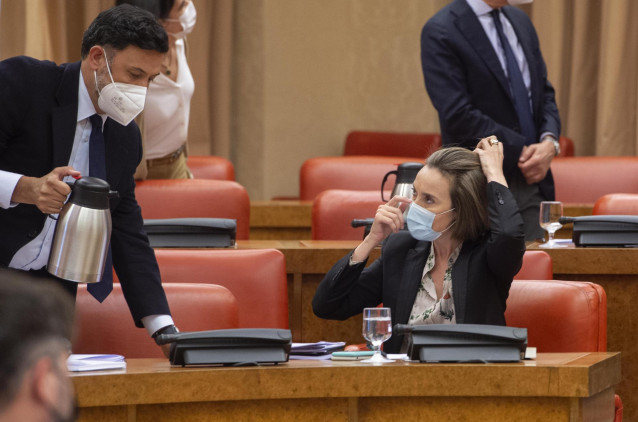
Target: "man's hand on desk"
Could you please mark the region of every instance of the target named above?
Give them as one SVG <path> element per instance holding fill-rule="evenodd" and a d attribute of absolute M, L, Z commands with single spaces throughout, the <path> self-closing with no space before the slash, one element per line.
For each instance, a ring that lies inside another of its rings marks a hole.
<path fill-rule="evenodd" d="M 156 342 L 158 336 L 162 334 L 175 334 L 180 332 L 175 325 L 169 325 L 158 330 L 151 336 Z M 169 358 L 170 352 L 170 348 L 172 343 L 167 343 L 169 344 L 160 345 L 164 354 L 166 358 Z"/>

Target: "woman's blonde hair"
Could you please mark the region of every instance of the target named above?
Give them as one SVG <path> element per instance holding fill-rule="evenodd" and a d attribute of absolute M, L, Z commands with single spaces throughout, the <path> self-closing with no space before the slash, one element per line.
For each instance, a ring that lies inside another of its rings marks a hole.
<path fill-rule="evenodd" d="M 456 214 L 456 222 L 451 229 L 453 237 L 462 240 L 475 240 L 489 228 L 489 223 L 487 207 L 486 178 L 483 173 L 479 157 L 476 153 L 460 147 L 449 147 L 437 150 L 427 158 L 426 164 L 429 168 L 438 170 L 449 181 L 451 202 Z"/>

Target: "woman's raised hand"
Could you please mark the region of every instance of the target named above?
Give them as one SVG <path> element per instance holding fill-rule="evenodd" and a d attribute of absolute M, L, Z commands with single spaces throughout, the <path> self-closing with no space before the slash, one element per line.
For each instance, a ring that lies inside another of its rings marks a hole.
<path fill-rule="evenodd" d="M 373 223 L 369 233 L 364 240 L 356 249 L 352 256 L 352 261 L 362 261 L 366 259 L 374 248 L 383 242 L 391 233 L 395 233 L 404 228 L 404 222 L 403 213 L 408 204 L 413 201 L 409 198 L 398 196 L 394 196 L 385 204 L 379 206 L 375 215 Z"/>
<path fill-rule="evenodd" d="M 503 171 L 503 144 L 494 136 L 490 136 L 480 140 L 475 149 L 474 152 L 479 155 L 480 160 L 483 172 L 489 182 L 495 181 L 507 187 L 507 183 Z"/>

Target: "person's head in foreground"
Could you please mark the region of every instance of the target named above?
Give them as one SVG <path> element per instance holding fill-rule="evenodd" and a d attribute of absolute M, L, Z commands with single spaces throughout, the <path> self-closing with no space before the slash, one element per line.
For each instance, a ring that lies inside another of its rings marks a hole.
<path fill-rule="evenodd" d="M 76 402 L 72 384 L 68 376 L 66 362 L 69 353 L 73 316 L 73 308 L 70 296 L 55 285 L 27 280 L 28 276 L 12 270 L 0 270 L 0 334 L 0 421 L 53 421 L 57 422 L 72 421 L 76 419 Z"/>

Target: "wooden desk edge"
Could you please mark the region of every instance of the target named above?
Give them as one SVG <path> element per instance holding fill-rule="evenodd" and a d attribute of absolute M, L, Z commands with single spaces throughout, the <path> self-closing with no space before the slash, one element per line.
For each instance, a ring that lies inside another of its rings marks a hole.
<path fill-rule="evenodd" d="M 558 357 L 576 355 L 576 359 L 568 360 L 563 364 L 542 363 L 544 354 L 539 354 L 540 362 L 511 364 L 412 364 L 400 363 L 376 367 L 354 362 L 309 361 L 291 361 L 288 365 L 238 368 L 172 368 L 162 359 L 129 360 L 129 370 L 109 373 L 75 374 L 72 377 L 80 407 L 135 405 L 139 404 L 278 399 L 296 399 L 320 397 L 347 397 L 438 396 L 461 397 L 477 396 L 544 397 L 590 397 L 620 382 L 620 353 L 584 353 L 579 359 L 577 354 L 552 354 Z M 451 381 L 443 392 L 434 385 L 443 377 Z M 376 384 L 380 376 L 386 381 L 386 387 L 380 390 Z M 430 384 L 432 388 L 423 388 L 423 383 Z M 418 380 L 419 388 L 412 385 Z M 476 382 L 466 382 L 469 378 Z"/>

